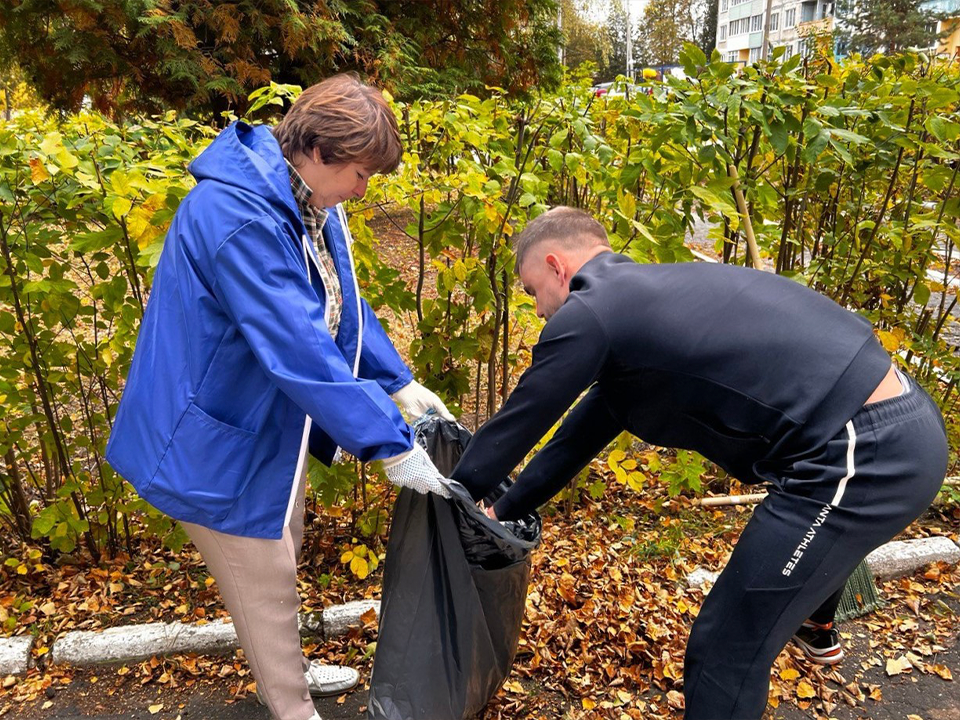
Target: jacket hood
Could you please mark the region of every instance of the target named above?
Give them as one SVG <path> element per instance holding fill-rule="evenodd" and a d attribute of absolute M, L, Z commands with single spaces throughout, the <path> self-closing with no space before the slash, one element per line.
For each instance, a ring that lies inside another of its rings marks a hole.
<path fill-rule="evenodd" d="M 258 194 L 274 204 L 298 215 L 285 161 L 280 148 L 269 127 L 264 125 L 252 126 L 242 121 L 236 121 L 222 131 L 212 143 L 189 165 L 189 172 L 199 181 L 207 179 L 233 186 Z"/>

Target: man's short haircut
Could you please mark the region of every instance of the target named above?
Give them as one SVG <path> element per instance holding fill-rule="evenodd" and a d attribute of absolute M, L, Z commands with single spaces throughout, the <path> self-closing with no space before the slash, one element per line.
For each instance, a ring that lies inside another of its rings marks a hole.
<path fill-rule="evenodd" d="M 349 73 L 332 76 L 304 90 L 273 131 L 285 157 L 292 162 L 300 155 L 312 156 L 315 148 L 319 150 L 320 157 L 325 164 L 337 164 L 360 163 L 369 173 L 390 173 L 398 166 L 402 156 L 402 146 L 397 122 L 393 112 L 377 88 L 364 84 L 355 74 Z"/>
<path fill-rule="evenodd" d="M 524 258 L 531 248 L 546 240 L 554 241 L 569 249 L 590 248 L 599 245 L 609 247 L 610 243 L 605 229 L 592 215 L 580 209 L 564 206 L 557 206 L 540 215 L 528 223 L 524 229 L 512 242 L 516 258 L 516 269 L 518 273 Z"/>

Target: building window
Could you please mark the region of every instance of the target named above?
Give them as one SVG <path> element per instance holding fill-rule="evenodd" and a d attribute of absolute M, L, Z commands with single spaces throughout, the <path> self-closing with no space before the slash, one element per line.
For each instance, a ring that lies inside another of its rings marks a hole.
<path fill-rule="evenodd" d="M 792 43 L 790 43 L 785 45 L 785 51 L 783 55 L 783 59 L 786 60 L 790 58 L 793 53 L 793 47 Z"/>
<path fill-rule="evenodd" d="M 802 56 L 808 55 L 809 47 L 809 43 L 808 39 L 801 39 L 797 44 L 797 53 Z"/>
<path fill-rule="evenodd" d="M 726 58 L 727 62 L 737 62 L 739 58 L 738 51 L 732 51 L 727 53 L 727 57 Z"/>
<path fill-rule="evenodd" d="M 769 28 L 770 31 L 775 31 L 779 29 L 779 13 L 772 13 L 770 17 Z"/>
<path fill-rule="evenodd" d="M 749 62 L 753 63 L 759 61 L 761 56 L 761 50 L 760 46 L 755 48 L 751 48 L 749 54 Z"/>
<path fill-rule="evenodd" d="M 721 5 L 720 11 L 725 13 L 728 9 L 728 0 L 722 0 Z"/>
<path fill-rule="evenodd" d="M 726 25 L 721 25 L 719 28 L 719 40 L 723 42 L 726 38 L 726 33 L 727 29 Z"/>
<path fill-rule="evenodd" d="M 750 25 L 751 23 L 750 32 L 756 32 L 762 30 L 763 24 L 763 16 L 759 14 L 752 16 Z"/>
<path fill-rule="evenodd" d="M 790 8 L 785 11 L 784 26 L 786 28 L 791 28 L 795 26 L 796 22 L 795 23 L 796 9 L 794 8 Z"/>

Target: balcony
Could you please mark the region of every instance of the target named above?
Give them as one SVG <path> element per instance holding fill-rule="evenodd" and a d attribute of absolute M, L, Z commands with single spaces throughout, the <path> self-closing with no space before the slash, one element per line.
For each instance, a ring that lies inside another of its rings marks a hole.
<path fill-rule="evenodd" d="M 960 0 L 928 0 L 922 3 L 922 8 L 925 10 L 941 13 L 949 17 L 955 17 L 960 16 Z"/>
<path fill-rule="evenodd" d="M 806 23 L 815 22 L 834 17 L 834 9 L 833 2 L 825 2 L 822 0 L 804 0 L 801 4 L 799 18 L 799 24 L 802 25 Z M 941 1 L 960 2 L 960 0 L 936 0 Z"/>
<path fill-rule="evenodd" d="M 814 19 L 806 21 L 801 21 L 797 26 L 797 33 L 800 35 L 817 35 L 832 32 L 834 25 L 834 19 L 831 15 L 818 19 Z"/>

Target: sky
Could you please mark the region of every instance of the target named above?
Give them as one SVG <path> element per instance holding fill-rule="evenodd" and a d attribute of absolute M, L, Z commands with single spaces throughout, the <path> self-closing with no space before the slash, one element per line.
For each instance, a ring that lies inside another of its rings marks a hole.
<path fill-rule="evenodd" d="M 611 3 L 604 0 L 593 0 L 591 10 L 591 12 L 587 14 L 595 20 L 602 20 L 607 16 Z M 631 19 L 635 21 L 639 20 L 642 15 L 643 9 L 646 4 L 647 0 L 625 0 L 624 4 L 629 6 Z"/>

